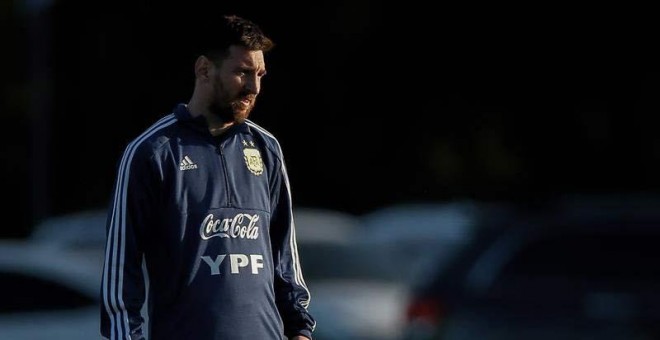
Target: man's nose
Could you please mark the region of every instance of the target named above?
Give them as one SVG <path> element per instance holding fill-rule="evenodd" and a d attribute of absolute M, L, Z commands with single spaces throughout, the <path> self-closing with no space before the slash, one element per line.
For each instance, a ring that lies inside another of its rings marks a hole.
<path fill-rule="evenodd" d="M 245 88 L 248 93 L 253 94 L 258 94 L 260 90 L 260 79 L 256 76 L 252 76 L 254 77 L 248 77 L 248 78 L 245 84 Z"/>

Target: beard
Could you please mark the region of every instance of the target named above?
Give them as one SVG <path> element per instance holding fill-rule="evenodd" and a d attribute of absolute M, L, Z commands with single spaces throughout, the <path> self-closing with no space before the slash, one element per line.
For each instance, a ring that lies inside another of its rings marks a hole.
<path fill-rule="evenodd" d="M 216 79 L 213 90 L 214 96 L 209 106 L 209 111 L 223 122 L 234 122 L 237 124 L 243 123 L 248 118 L 250 113 L 254 107 L 256 96 L 252 94 L 242 91 L 233 96 L 222 83 L 221 79 Z M 249 105 L 244 105 L 241 100 L 249 100 Z"/>

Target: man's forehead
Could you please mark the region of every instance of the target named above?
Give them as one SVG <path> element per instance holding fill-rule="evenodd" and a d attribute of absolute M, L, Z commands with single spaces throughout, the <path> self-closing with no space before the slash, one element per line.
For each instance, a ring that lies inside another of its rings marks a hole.
<path fill-rule="evenodd" d="M 263 51 L 259 50 L 250 50 L 242 46 L 235 45 L 230 47 L 229 51 L 230 51 L 229 57 L 234 63 L 241 64 L 248 66 L 259 67 L 259 66 L 264 67 L 265 61 Z"/>

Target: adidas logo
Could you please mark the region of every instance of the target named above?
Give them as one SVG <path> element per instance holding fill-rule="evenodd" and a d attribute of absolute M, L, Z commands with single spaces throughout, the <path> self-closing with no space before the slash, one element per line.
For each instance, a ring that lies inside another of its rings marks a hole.
<path fill-rule="evenodd" d="M 180 166 L 180 170 L 186 170 L 197 169 L 197 165 L 187 156 L 186 155 L 182 161 L 181 160 Z"/>

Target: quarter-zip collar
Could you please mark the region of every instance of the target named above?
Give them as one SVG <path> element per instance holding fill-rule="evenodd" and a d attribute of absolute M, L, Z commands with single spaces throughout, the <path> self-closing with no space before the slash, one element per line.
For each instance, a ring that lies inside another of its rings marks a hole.
<path fill-rule="evenodd" d="M 204 116 L 200 115 L 196 117 L 192 116 L 185 103 L 180 103 L 174 108 L 174 113 L 178 121 L 189 126 L 195 130 L 212 137 L 217 137 L 211 135 L 208 124 Z M 228 129 L 226 131 L 223 135 L 227 135 L 231 133 L 238 133 L 242 132 L 252 134 L 250 127 L 245 123 L 235 124 Z"/>

